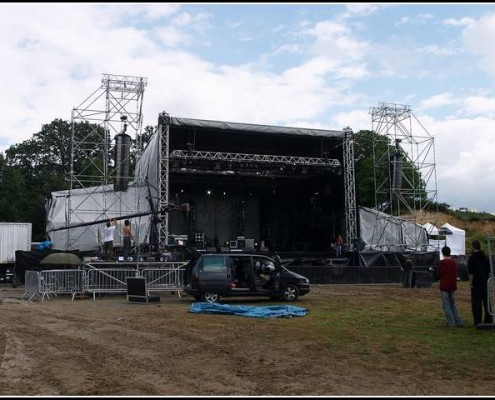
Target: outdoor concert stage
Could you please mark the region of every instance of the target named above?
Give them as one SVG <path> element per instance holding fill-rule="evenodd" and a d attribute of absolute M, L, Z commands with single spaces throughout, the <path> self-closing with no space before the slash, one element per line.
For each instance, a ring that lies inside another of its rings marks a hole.
<path fill-rule="evenodd" d="M 169 202 L 178 205 L 179 211 L 169 212 L 169 230 L 172 240 L 183 240 L 186 235 L 188 245 L 204 248 L 213 246 L 260 249 L 262 242 L 269 251 L 330 251 L 331 239 L 345 230 L 343 156 L 344 131 L 291 128 L 175 118 L 170 118 L 169 131 Z"/>

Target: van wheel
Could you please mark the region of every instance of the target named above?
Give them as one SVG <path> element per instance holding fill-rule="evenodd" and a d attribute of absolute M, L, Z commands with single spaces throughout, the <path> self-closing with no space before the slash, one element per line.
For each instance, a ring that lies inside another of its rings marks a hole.
<path fill-rule="evenodd" d="M 297 300 L 299 293 L 298 287 L 292 284 L 289 284 L 284 287 L 283 295 L 283 299 L 288 302 L 291 302 Z"/>
<path fill-rule="evenodd" d="M 220 296 L 218 293 L 214 292 L 206 292 L 202 294 L 202 300 L 211 303 L 218 302 L 220 298 Z"/>

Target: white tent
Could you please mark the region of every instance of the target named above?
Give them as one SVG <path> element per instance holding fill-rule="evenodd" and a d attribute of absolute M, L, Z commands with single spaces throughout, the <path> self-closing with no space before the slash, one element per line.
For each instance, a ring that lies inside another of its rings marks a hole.
<path fill-rule="evenodd" d="M 440 234 L 438 228 L 429 222 L 422 225 L 422 227 L 426 229 L 428 235 L 432 235 L 437 236 Z"/>
<path fill-rule="evenodd" d="M 427 250 L 430 251 L 440 251 L 440 250 L 444 245 L 445 247 L 445 240 L 443 239 L 438 239 L 439 234 L 440 235 L 445 233 L 440 233 L 440 230 L 434 225 L 430 223 L 426 223 L 421 226 L 426 230 L 426 231 L 428 235 L 428 245 Z M 435 239 L 433 239 L 429 236 L 433 236 L 438 237 Z"/>
<path fill-rule="evenodd" d="M 444 223 L 441 228 L 446 228 L 452 232 L 452 234 L 446 236 L 445 245 L 451 248 L 451 255 L 465 255 L 465 231 L 452 225 L 448 223 Z"/>

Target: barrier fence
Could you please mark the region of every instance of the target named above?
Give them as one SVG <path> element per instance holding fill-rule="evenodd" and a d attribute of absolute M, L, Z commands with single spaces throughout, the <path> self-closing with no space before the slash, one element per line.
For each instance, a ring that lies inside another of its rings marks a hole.
<path fill-rule="evenodd" d="M 30 301 L 37 297 L 42 301 L 61 294 L 72 294 L 72 301 L 77 294 L 92 293 L 95 300 L 96 294 L 113 293 L 127 293 L 127 277 L 144 277 L 149 292 L 162 292 L 166 291 L 177 292 L 180 298 L 184 279 L 184 267 L 186 263 L 165 263 L 153 263 L 153 268 L 97 268 L 90 264 L 84 264 L 83 269 L 70 269 L 37 271 L 25 270 L 25 291 L 22 298 Z"/>

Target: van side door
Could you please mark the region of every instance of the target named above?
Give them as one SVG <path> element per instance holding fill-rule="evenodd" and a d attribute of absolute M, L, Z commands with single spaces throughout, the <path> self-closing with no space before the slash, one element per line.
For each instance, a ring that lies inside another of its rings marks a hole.
<path fill-rule="evenodd" d="M 199 271 L 199 286 L 201 291 L 210 291 L 224 294 L 230 292 L 231 274 L 231 268 L 229 268 L 229 257 L 221 255 L 209 255 L 204 257 L 200 260 Z"/>

